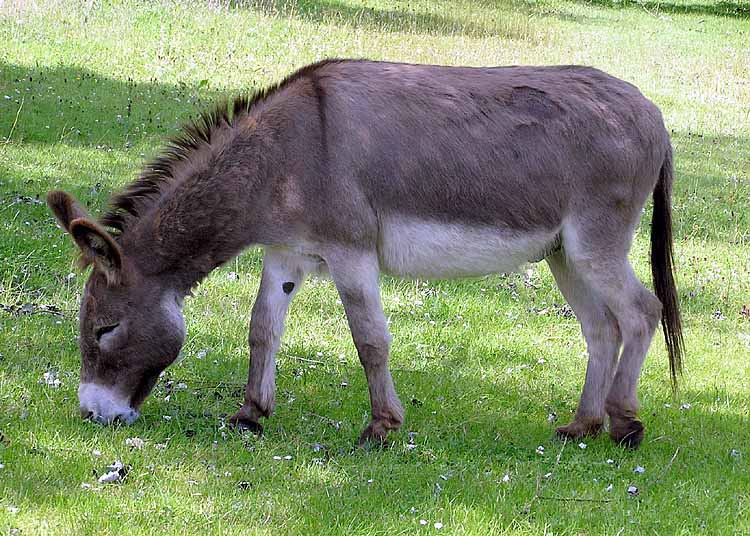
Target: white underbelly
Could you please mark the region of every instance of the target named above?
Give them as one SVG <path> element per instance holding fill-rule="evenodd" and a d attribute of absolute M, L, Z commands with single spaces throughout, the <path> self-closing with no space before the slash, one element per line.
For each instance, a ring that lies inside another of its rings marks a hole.
<path fill-rule="evenodd" d="M 543 232 L 538 231 L 526 233 L 485 226 L 471 226 L 456 224 L 446 224 L 392 217 L 384 219 L 381 223 L 378 251 L 381 271 L 395 276 L 443 279 L 478 276 L 517 271 L 524 263 L 542 259 L 555 242 L 559 229 Z"/>

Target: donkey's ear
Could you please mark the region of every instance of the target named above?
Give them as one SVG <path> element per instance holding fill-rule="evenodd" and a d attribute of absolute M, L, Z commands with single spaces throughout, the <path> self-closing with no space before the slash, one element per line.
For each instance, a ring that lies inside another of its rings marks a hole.
<path fill-rule="evenodd" d="M 81 218 L 88 218 L 88 214 L 76 201 L 73 197 L 65 192 L 59 190 L 49 191 L 46 198 L 47 204 L 54 214 L 60 224 L 66 231 L 70 232 L 70 226 L 72 221 Z"/>
<path fill-rule="evenodd" d="M 122 258 L 122 252 L 119 246 L 107 231 L 96 223 L 86 218 L 77 218 L 70 222 L 69 232 L 82 252 L 84 264 L 92 262 L 105 274 L 108 284 L 117 284 L 121 281 Z"/>

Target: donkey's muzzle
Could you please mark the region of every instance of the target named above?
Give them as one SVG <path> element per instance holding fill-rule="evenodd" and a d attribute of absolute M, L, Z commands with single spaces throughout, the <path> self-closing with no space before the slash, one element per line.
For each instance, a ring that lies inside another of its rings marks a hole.
<path fill-rule="evenodd" d="M 120 396 L 114 388 L 92 383 L 82 383 L 79 387 L 79 409 L 82 418 L 105 425 L 120 422 L 124 424 L 131 424 L 139 417 L 139 412 L 130 406 L 127 400 Z"/>

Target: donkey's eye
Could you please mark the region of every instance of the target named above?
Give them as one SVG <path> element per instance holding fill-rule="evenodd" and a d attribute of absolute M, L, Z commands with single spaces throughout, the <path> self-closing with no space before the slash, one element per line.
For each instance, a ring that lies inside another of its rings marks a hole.
<path fill-rule="evenodd" d="M 119 326 L 119 322 L 114 324 L 100 327 L 95 330 L 95 337 L 98 343 L 102 336 L 106 334 L 111 332 Z"/>

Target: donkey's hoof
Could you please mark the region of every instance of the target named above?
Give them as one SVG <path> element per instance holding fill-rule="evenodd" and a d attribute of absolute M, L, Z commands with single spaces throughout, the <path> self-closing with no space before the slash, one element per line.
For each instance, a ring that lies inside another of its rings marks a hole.
<path fill-rule="evenodd" d="M 259 423 L 246 418 L 235 415 L 229 419 L 229 424 L 236 430 L 241 433 L 248 431 L 258 436 L 263 435 L 263 426 Z"/>
<path fill-rule="evenodd" d="M 641 421 L 635 419 L 627 421 L 611 421 L 610 437 L 619 445 L 629 449 L 637 449 L 643 440 L 644 434 L 644 427 Z"/>
<path fill-rule="evenodd" d="M 594 436 L 598 435 L 602 427 L 602 422 L 598 420 L 574 420 L 574 421 L 565 426 L 557 427 L 556 432 L 557 436 L 562 439 L 579 439 L 588 436 Z"/>
<path fill-rule="evenodd" d="M 362 433 L 358 441 L 358 446 L 361 447 L 368 448 L 377 447 L 384 448 L 389 446 L 387 436 L 390 428 L 386 426 L 383 421 L 377 421 L 373 420 Z"/>

